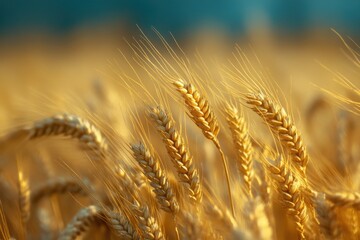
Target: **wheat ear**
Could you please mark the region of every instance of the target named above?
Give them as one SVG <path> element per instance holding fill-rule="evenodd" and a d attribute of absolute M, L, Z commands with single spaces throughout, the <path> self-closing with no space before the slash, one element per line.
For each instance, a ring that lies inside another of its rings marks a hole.
<path fill-rule="evenodd" d="M 135 160 L 137 161 L 142 168 L 144 173 L 149 180 L 160 206 L 160 208 L 167 212 L 175 214 L 179 211 L 179 205 L 173 190 L 170 185 L 164 171 L 161 167 L 159 162 L 157 158 L 153 157 L 149 150 L 145 148 L 142 142 L 138 144 L 132 144 L 131 148 L 133 152 Z"/>
<path fill-rule="evenodd" d="M 166 147 L 168 153 L 171 158 L 173 164 L 177 170 L 180 181 L 186 184 L 188 189 L 190 198 L 196 202 L 200 203 L 202 199 L 202 193 L 199 174 L 193 162 L 190 152 L 186 146 L 184 140 L 181 135 L 179 131 L 175 128 L 175 124 L 170 114 L 158 106 L 158 107 L 149 109 L 149 114 L 152 119 L 156 124 L 158 130 L 161 134 Z"/>
<path fill-rule="evenodd" d="M 247 102 L 258 115 L 269 125 L 271 129 L 278 137 L 284 149 L 288 151 L 291 155 L 291 159 L 295 162 L 297 167 L 303 174 L 305 178 L 306 167 L 309 160 L 309 156 L 308 155 L 301 136 L 299 132 L 289 116 L 288 115 L 283 107 L 273 101 L 262 93 L 253 94 L 246 95 Z"/>
<path fill-rule="evenodd" d="M 293 216 L 296 224 L 296 228 L 298 232 L 300 239 L 305 239 L 304 226 L 307 220 L 307 216 L 304 199 L 300 190 L 301 186 L 299 182 L 295 180 L 295 179 L 291 172 L 285 164 L 281 157 L 277 160 L 277 164 L 273 165 L 269 164 L 268 168 L 278 185 L 279 191 L 282 197 L 284 203 L 287 209 L 289 214 Z"/>
<path fill-rule="evenodd" d="M 110 212 L 110 213 L 104 210 L 97 206 L 92 205 L 87 207 L 80 210 L 75 216 L 67 225 L 64 230 L 60 233 L 59 240 L 75 240 L 79 236 L 85 233 L 95 221 L 103 221 L 107 220 L 107 225 L 119 236 L 125 239 L 139 239 L 138 235 L 127 219 L 119 213 Z"/>
<path fill-rule="evenodd" d="M 86 192 L 83 188 L 83 186 L 73 179 L 60 178 L 58 179 L 53 179 L 46 182 L 38 186 L 32 191 L 31 200 L 32 204 L 35 205 L 42 199 L 45 197 L 50 196 L 54 194 L 59 194 L 68 193 L 85 195 L 87 193 Z"/>
<path fill-rule="evenodd" d="M 79 139 L 80 142 L 84 143 L 87 147 L 100 156 L 104 156 L 107 150 L 107 145 L 105 139 L 97 128 L 86 120 L 74 115 L 64 114 L 46 118 L 36 122 L 31 126 L 27 128 L 28 134 L 29 139 L 33 139 L 43 137 L 43 136 L 58 135 L 68 136 L 74 138 Z"/>
<path fill-rule="evenodd" d="M 333 203 L 335 206 L 346 207 L 351 207 L 355 209 L 360 210 L 360 193 L 354 192 L 340 192 L 336 193 L 327 193 L 326 195 L 326 199 Z"/>
<path fill-rule="evenodd" d="M 252 196 L 251 189 L 251 184 L 253 175 L 252 158 L 252 146 L 249 134 L 247 125 L 244 117 L 240 116 L 239 110 L 235 106 L 227 105 L 225 110 L 226 116 L 227 121 L 232 135 L 233 143 L 235 147 L 238 163 L 238 167 L 247 188 L 249 196 Z"/>
<path fill-rule="evenodd" d="M 205 137 L 211 140 L 214 144 L 220 153 L 225 173 L 227 184 L 227 188 L 229 197 L 230 205 L 233 215 L 235 215 L 235 211 L 233 202 L 232 197 L 230 183 L 230 178 L 227 163 L 224 154 L 222 150 L 217 136 L 220 130 L 218 122 L 214 113 L 211 109 L 209 105 L 208 100 L 190 83 L 186 83 L 182 80 L 176 80 L 174 84 L 178 92 L 180 92 L 185 102 L 185 104 L 188 109 L 188 115 L 191 119 L 202 131 Z"/>
<path fill-rule="evenodd" d="M 28 180 L 24 178 L 22 170 L 18 172 L 19 190 L 19 204 L 21 216 L 22 223 L 25 224 L 29 220 L 30 216 L 30 209 L 31 205 L 30 196 L 30 189 Z"/>
<path fill-rule="evenodd" d="M 164 234 L 163 234 L 158 222 L 151 214 L 149 209 L 147 205 L 142 205 L 138 202 L 135 199 L 132 205 L 132 212 L 137 220 L 138 222 L 138 227 L 140 228 L 143 239 L 150 240 L 163 240 L 165 239 Z"/>

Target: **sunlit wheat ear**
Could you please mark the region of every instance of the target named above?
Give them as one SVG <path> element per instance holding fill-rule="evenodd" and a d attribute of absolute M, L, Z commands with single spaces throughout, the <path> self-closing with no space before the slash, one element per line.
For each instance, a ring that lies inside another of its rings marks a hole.
<path fill-rule="evenodd" d="M 31 126 L 27 128 L 29 139 L 34 139 L 39 138 L 45 136 L 56 136 L 58 135 L 67 136 L 78 139 L 82 143 L 99 156 L 104 156 L 107 151 L 107 145 L 105 139 L 97 128 L 86 120 L 74 115 L 63 114 L 47 118 L 36 122 Z"/>
<path fill-rule="evenodd" d="M 213 141 L 221 156 L 227 182 L 227 186 L 230 204 L 232 211 L 233 215 L 235 215 L 235 211 L 231 193 L 230 178 L 226 160 L 218 139 L 217 136 L 220 130 L 218 122 L 214 113 L 211 109 L 209 105 L 208 101 L 191 83 L 187 83 L 182 80 L 178 80 L 173 83 L 176 88 L 178 92 L 180 92 L 185 102 L 185 104 L 188 109 L 188 115 L 192 120 L 202 131 L 205 137 Z"/>
<path fill-rule="evenodd" d="M 41 184 L 33 189 L 31 196 L 31 201 L 32 205 L 36 205 L 40 200 L 46 197 L 48 197 L 54 194 L 61 194 L 68 193 L 75 194 L 86 195 L 87 193 L 83 186 L 73 179 L 60 178 L 58 179 L 51 179 Z"/>
<path fill-rule="evenodd" d="M 246 95 L 247 102 L 258 115 L 269 125 L 271 129 L 278 137 L 284 149 L 288 151 L 291 155 L 292 160 L 296 163 L 297 168 L 302 172 L 305 178 L 306 168 L 309 158 L 301 136 L 299 132 L 289 116 L 283 107 L 273 101 L 262 93 L 254 93 Z"/>
<path fill-rule="evenodd" d="M 164 235 L 160 227 L 158 222 L 151 214 L 148 206 L 144 205 L 140 205 L 140 203 L 136 201 L 134 201 L 131 207 L 133 213 L 138 222 L 138 227 L 141 231 L 141 234 L 143 239 L 154 240 L 161 240 L 165 239 Z"/>
<path fill-rule="evenodd" d="M 132 229 L 134 229 L 126 218 L 119 213 L 109 213 L 97 206 L 91 205 L 80 210 L 75 216 L 67 225 L 64 230 L 60 233 L 59 240 L 74 240 L 78 237 L 85 233 L 94 223 L 98 222 L 102 222 L 107 224 L 116 234 L 124 239 L 139 239 L 138 234 Z"/>
<path fill-rule="evenodd" d="M 282 198 L 284 204 L 288 211 L 289 215 L 293 216 L 300 239 L 305 239 L 305 233 L 304 229 L 308 218 L 306 211 L 304 199 L 302 194 L 300 190 L 301 185 L 294 177 L 291 172 L 285 164 L 281 157 L 279 157 L 274 165 L 270 164 L 269 163 L 268 168 L 277 184 L 279 192 Z"/>
<path fill-rule="evenodd" d="M 227 105 L 225 109 L 226 117 L 230 130 L 232 135 L 233 143 L 235 147 L 238 163 L 238 167 L 247 188 L 249 196 L 252 196 L 251 190 L 251 186 L 253 174 L 252 157 L 252 151 L 253 151 L 249 134 L 249 130 L 244 118 L 240 115 L 239 111 L 235 106 Z"/>
<path fill-rule="evenodd" d="M 160 206 L 160 208 L 167 212 L 175 214 L 179 211 L 179 205 L 173 190 L 169 183 L 164 171 L 161 167 L 159 162 L 156 158 L 152 156 L 149 150 L 145 148 L 145 146 L 141 143 L 137 144 L 132 144 L 131 148 L 133 152 L 135 160 L 137 161 L 143 170 L 144 173 L 149 180 Z"/>
<path fill-rule="evenodd" d="M 325 239 L 338 239 L 340 236 L 340 230 L 337 222 L 337 218 L 334 213 L 334 209 L 332 204 L 326 200 L 326 196 L 322 193 L 318 193 L 315 197 L 315 207 L 318 220 L 319 218 L 321 233 L 324 235 Z"/>
<path fill-rule="evenodd" d="M 360 210 L 360 193 L 356 192 L 339 192 L 335 193 L 327 193 L 326 195 L 326 199 L 333 203 L 335 206 L 342 207 L 351 207 L 355 209 Z"/>
<path fill-rule="evenodd" d="M 19 203 L 21 218 L 23 224 L 26 224 L 28 221 L 30 217 L 30 208 L 31 204 L 30 195 L 30 189 L 28 180 L 24 178 L 22 170 L 18 172 L 19 194 Z"/>
<path fill-rule="evenodd" d="M 190 198 L 196 202 L 200 203 L 202 200 L 202 193 L 199 173 L 194 164 L 189 150 L 185 144 L 185 142 L 179 131 L 175 128 L 175 124 L 170 114 L 158 106 L 154 108 L 149 109 L 149 114 L 151 118 L 155 123 L 158 130 L 161 134 L 166 147 L 168 153 L 177 171 L 180 181 L 184 183 L 189 193 Z"/>

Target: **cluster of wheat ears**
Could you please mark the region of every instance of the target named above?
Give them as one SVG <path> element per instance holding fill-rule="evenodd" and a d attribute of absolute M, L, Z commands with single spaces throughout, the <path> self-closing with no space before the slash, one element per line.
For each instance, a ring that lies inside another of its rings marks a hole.
<path fill-rule="evenodd" d="M 84 110 L 81 117 L 72 113 L 55 115 L 13 129 L 1 138 L 0 218 L 1 239 L 77 239 L 81 237 L 88 239 L 358 239 L 360 235 L 360 221 L 359 162 L 359 140 L 349 134 L 358 124 L 360 90 L 342 74 L 333 72 L 338 83 L 352 93 L 350 98 L 326 91 L 337 100 L 333 109 L 340 112 L 333 127 L 326 130 L 335 136 L 335 140 L 324 137 L 323 149 L 328 149 L 330 153 L 317 149 L 316 139 L 306 139 L 300 132 L 288 107 L 282 107 L 279 91 L 268 75 L 260 69 L 238 47 L 232 61 L 218 69 L 213 69 L 199 56 L 193 61 L 186 57 L 179 47 L 177 52 L 160 36 L 166 56 L 146 36 L 129 44 L 132 51 L 132 58 L 123 56 L 129 68 L 123 71 L 117 67 L 116 78 L 126 97 L 118 98 L 121 109 L 117 111 L 107 107 L 110 91 L 97 83 L 93 98 L 101 99 L 89 110 Z M 315 114 L 327 104 L 324 99 L 316 99 L 302 119 L 304 127 Z M 353 54 L 355 67 L 359 67 L 358 54 Z M 14 181 L 13 171 L 18 173 Z"/>

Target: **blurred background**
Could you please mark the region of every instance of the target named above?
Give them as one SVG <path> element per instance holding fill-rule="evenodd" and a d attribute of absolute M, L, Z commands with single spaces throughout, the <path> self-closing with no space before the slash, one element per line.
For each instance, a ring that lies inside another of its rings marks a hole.
<path fill-rule="evenodd" d="M 41 93 L 68 89 L 82 89 L 83 84 L 97 79 L 106 79 L 109 62 L 114 62 L 120 55 L 117 48 L 124 52 L 129 52 L 127 41 L 132 42 L 133 37 L 138 38 L 141 30 L 155 42 L 160 40 L 151 28 L 157 29 L 167 40 L 171 40 L 171 32 L 190 57 L 196 50 L 208 56 L 214 56 L 225 61 L 234 50 L 235 43 L 244 48 L 249 47 L 264 59 L 264 64 L 275 72 L 278 81 L 291 82 L 291 86 L 299 82 L 313 83 L 331 77 L 321 74 L 322 69 L 315 63 L 319 61 L 327 65 L 347 68 L 341 54 L 342 44 L 339 37 L 330 29 L 334 29 L 344 37 L 349 37 L 356 43 L 360 37 L 360 1 L 243 1 L 239 0 L 217 1 L 126 1 L 112 0 L 108 1 L 92 0 L 87 1 L 73 0 L 53 1 L 41 0 L 31 1 L 19 0 L 11 1 L 1 0 L 0 5 L 0 93 L 6 100 L 1 103 L 11 109 L 13 95 L 20 95 L 30 101 L 33 93 L 29 93 L 29 88 Z"/>

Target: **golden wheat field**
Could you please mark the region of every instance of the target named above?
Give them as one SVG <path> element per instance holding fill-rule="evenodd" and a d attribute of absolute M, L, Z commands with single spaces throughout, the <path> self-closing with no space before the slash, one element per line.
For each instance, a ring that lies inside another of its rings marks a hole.
<path fill-rule="evenodd" d="M 115 41 L 100 46 L 101 36 L 93 38 L 73 36 L 66 46 L 20 44 L 8 49 L 6 43 L 1 44 L 0 80 L 0 239 L 7 239 L 295 239 L 360 239 L 360 80 L 360 50 L 355 41 L 332 32 L 337 48 L 322 45 L 323 57 L 315 60 L 310 56 L 320 47 L 311 47 L 304 43 L 302 48 L 295 51 L 292 45 L 261 49 L 262 43 L 247 44 L 243 42 L 235 46 L 219 44 L 215 38 L 209 46 L 192 46 L 185 48 L 169 35 L 163 36 L 155 30 L 157 41 L 151 40 L 144 34 L 128 39 L 119 47 Z M 51 53 L 57 53 L 58 59 L 51 59 Z M 45 48 L 50 54 L 38 54 Z M 71 59 L 64 57 L 71 51 Z M 6 83 L 4 79 L 18 79 Z"/>

